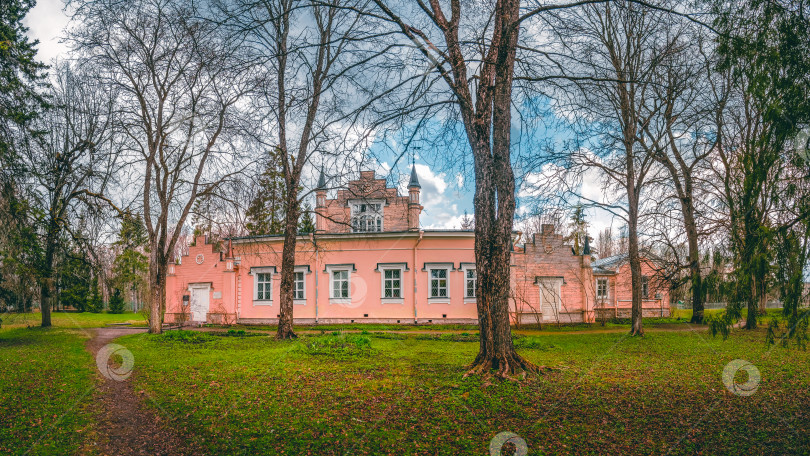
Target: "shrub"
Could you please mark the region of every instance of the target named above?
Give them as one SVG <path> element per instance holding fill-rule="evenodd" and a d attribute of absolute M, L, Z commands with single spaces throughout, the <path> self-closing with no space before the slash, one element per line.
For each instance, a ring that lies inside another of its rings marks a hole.
<path fill-rule="evenodd" d="M 95 281 L 91 288 L 91 292 L 88 296 L 87 301 L 87 308 L 90 312 L 97 313 L 101 313 L 104 309 L 104 304 L 99 291 L 98 285 Z"/>
<path fill-rule="evenodd" d="M 116 314 L 120 314 L 124 312 L 125 305 L 123 295 L 122 297 L 119 289 L 115 289 L 109 301 L 109 313 Z"/>

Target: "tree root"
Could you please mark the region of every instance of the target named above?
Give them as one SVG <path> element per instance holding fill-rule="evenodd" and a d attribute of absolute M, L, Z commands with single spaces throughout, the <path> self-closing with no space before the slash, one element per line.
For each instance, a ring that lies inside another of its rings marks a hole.
<path fill-rule="evenodd" d="M 284 330 L 277 332 L 274 339 L 277 340 L 293 340 L 298 338 L 297 334 L 296 333 L 290 329 L 288 330 Z"/>
<path fill-rule="evenodd" d="M 468 366 L 468 370 L 463 377 L 465 378 L 471 375 L 479 375 L 486 379 L 493 377 L 506 380 L 519 381 L 524 379 L 530 374 L 540 374 L 553 370 L 544 366 L 537 366 L 525 359 L 515 352 L 510 353 L 500 353 L 489 356 L 479 354 L 470 366 Z"/>

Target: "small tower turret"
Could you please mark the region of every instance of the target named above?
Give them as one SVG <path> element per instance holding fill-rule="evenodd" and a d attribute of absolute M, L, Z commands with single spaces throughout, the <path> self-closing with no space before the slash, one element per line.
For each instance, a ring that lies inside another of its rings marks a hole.
<path fill-rule="evenodd" d="M 321 232 L 325 231 L 326 217 L 326 180 L 323 169 L 321 168 L 316 190 L 316 205 L 315 209 L 316 215 L 316 220 L 315 224 L 316 232 Z"/>
<path fill-rule="evenodd" d="M 410 179 L 408 186 L 409 196 L 409 203 L 408 224 L 409 230 L 419 230 L 419 220 L 421 212 L 423 208 L 420 203 L 420 198 L 421 186 L 419 182 L 414 164 L 412 168 Z"/>

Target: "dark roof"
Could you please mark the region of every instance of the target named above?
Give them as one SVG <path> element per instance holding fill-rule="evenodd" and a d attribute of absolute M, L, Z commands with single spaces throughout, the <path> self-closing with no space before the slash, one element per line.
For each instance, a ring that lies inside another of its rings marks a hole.
<path fill-rule="evenodd" d="M 413 165 L 412 168 L 410 179 L 408 186 L 409 188 L 412 187 L 421 188 L 416 172 L 415 165 Z"/>
<path fill-rule="evenodd" d="M 325 189 L 326 187 L 326 181 L 325 176 L 323 171 L 323 167 L 321 169 L 316 189 Z"/>
<path fill-rule="evenodd" d="M 623 253 L 621 254 L 615 255 L 595 260 L 590 264 L 595 274 L 614 274 L 620 266 L 629 260 L 629 253 Z M 663 261 L 657 256 L 646 249 L 641 249 L 639 254 L 642 259 L 651 261 L 660 265 Z"/>
<path fill-rule="evenodd" d="M 610 268 L 619 265 L 627 260 L 628 254 L 624 253 L 622 254 L 614 255 L 596 260 L 591 263 L 592 267 L 597 268 Z"/>

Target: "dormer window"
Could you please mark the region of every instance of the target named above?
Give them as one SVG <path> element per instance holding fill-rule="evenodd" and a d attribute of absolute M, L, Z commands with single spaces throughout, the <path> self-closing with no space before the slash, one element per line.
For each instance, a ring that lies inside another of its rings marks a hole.
<path fill-rule="evenodd" d="M 353 232 L 383 232 L 383 209 L 384 205 L 382 201 L 363 201 L 361 202 L 355 202 L 351 203 L 351 224 Z"/>

